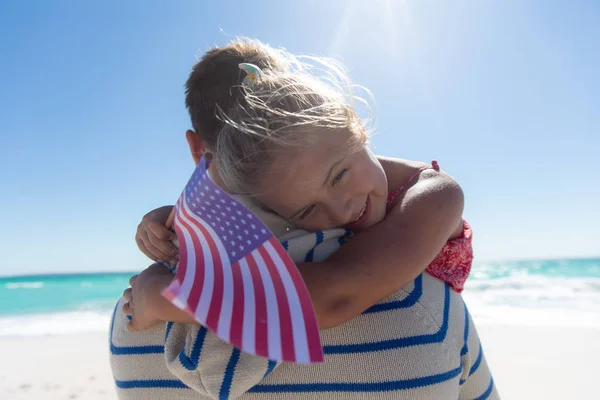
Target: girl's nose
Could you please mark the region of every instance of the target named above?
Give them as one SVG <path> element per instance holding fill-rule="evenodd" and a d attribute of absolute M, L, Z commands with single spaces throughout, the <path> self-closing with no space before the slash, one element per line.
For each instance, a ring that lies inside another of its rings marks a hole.
<path fill-rule="evenodd" d="M 355 208 L 352 199 L 343 199 L 343 201 L 338 202 L 335 207 L 332 207 L 331 211 L 331 216 L 335 225 L 339 227 L 344 226 L 352 222 L 352 220 L 355 216 L 354 217 Z"/>

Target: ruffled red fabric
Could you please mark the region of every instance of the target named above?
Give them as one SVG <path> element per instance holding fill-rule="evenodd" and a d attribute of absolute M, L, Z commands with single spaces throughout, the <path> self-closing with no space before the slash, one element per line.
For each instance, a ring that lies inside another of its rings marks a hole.
<path fill-rule="evenodd" d="M 465 283 L 470 273 L 473 260 L 472 235 L 472 230 L 469 224 L 464 220 L 463 234 L 459 237 L 451 240 L 446 243 L 440 252 L 427 268 L 427 272 L 431 275 L 448 283 L 456 292 L 460 293 L 463 291 Z"/>
<path fill-rule="evenodd" d="M 463 220 L 463 232 L 461 236 L 447 242 L 433 261 L 429 265 L 426 270 L 429 274 L 448 283 L 455 291 L 459 293 L 463 291 L 465 283 L 470 273 L 473 261 L 472 232 L 471 226 L 467 222 Z M 404 184 L 399 188 L 389 193 L 387 201 L 388 207 L 388 211 L 396 199 L 419 175 L 423 170 L 432 169 L 439 171 L 439 166 L 437 162 L 433 161 L 432 166 L 422 168 L 417 172 Z"/>

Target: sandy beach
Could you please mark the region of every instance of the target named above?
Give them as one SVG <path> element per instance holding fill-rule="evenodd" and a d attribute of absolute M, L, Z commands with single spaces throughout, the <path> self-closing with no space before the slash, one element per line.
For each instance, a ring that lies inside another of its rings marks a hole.
<path fill-rule="evenodd" d="M 503 399 L 591 399 L 597 397 L 596 380 L 597 370 L 592 361 L 600 356 L 600 328 L 577 327 L 483 325 L 478 328 L 488 360 Z M 0 340 L 0 351 L 2 358 L 0 369 L 0 398 L 4 400 L 23 399 L 31 400 L 46 399 L 116 399 L 107 355 L 107 336 L 103 334 L 80 334 L 22 338 L 8 338 Z"/>
<path fill-rule="evenodd" d="M 600 358 L 600 328 L 544 326 L 540 327 L 483 325 L 478 328 L 488 362 L 501 395 L 503 399 L 598 399 L 596 359 Z"/>
<path fill-rule="evenodd" d="M 88 334 L 17 338 L 3 338 L 0 342 L 0 351 L 2 358 L 0 365 L 0 398 L 4 400 L 73 399 L 116 399 L 115 391 L 109 364 L 107 334 L 86 333 Z"/>

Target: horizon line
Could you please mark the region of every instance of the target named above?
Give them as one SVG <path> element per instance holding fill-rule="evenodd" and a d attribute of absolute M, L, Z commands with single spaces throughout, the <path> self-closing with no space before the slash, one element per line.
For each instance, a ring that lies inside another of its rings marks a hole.
<path fill-rule="evenodd" d="M 43 277 L 65 276 L 88 275 L 99 275 L 122 274 L 129 274 L 134 275 L 139 274 L 142 270 L 138 271 L 126 270 L 121 271 L 117 270 L 103 270 L 98 271 L 86 271 L 44 272 L 31 273 L 8 275 L 0 274 L 0 279 L 9 278 L 20 278 Z M 518 262 L 555 261 L 572 261 L 593 260 L 600 259 L 600 255 L 594 256 L 572 256 L 568 257 L 526 258 L 510 258 L 500 259 L 478 260 L 474 260 L 474 265 L 480 263 Z"/>

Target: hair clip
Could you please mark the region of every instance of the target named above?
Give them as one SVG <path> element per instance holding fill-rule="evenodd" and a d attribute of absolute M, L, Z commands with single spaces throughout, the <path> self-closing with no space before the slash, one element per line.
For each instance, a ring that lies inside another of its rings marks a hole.
<path fill-rule="evenodd" d="M 257 66 L 253 64 L 247 63 L 241 63 L 237 66 L 246 73 L 246 75 L 241 84 L 247 87 L 252 87 L 256 83 L 262 78 L 263 74 L 262 70 Z"/>

